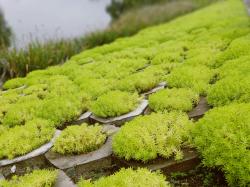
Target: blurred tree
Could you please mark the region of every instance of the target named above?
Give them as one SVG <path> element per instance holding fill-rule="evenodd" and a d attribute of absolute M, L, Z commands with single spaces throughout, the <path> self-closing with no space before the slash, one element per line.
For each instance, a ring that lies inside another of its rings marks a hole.
<path fill-rule="evenodd" d="M 0 49 L 3 48 L 8 47 L 10 45 L 11 39 L 11 30 L 7 25 L 4 18 L 3 12 L 0 9 Z"/>
<path fill-rule="evenodd" d="M 169 1 L 171 0 L 112 0 L 110 5 L 107 7 L 107 11 L 111 16 L 113 19 L 117 19 L 120 15 L 129 9 L 143 5 L 156 3 Z"/>

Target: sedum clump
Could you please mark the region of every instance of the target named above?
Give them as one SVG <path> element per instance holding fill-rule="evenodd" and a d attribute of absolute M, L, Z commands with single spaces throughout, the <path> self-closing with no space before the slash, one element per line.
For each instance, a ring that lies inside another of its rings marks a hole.
<path fill-rule="evenodd" d="M 141 93 L 145 92 L 155 87 L 159 82 L 159 77 L 152 72 L 150 72 L 148 73 L 145 69 L 145 71 L 130 75 L 119 81 L 118 80 L 117 87 L 118 89 L 122 91 L 132 92 L 136 92 Z"/>
<path fill-rule="evenodd" d="M 106 118 L 110 117 L 114 117 L 122 115 L 132 111 L 136 108 L 139 102 L 139 99 L 138 94 L 132 94 L 128 92 L 116 91 L 111 91 L 101 96 L 95 101 L 91 107 L 91 111 L 97 116 Z"/>
<path fill-rule="evenodd" d="M 0 96 L 0 102 L 4 101 L 3 106 L 0 107 L 0 122 L 4 125 L 9 127 L 13 127 L 19 125 L 23 125 L 27 122 L 33 119 L 39 118 L 49 120 L 57 127 L 63 124 L 63 123 L 71 121 L 78 117 L 79 115 L 87 110 L 88 102 L 88 96 L 83 92 L 70 80 L 66 76 L 57 75 L 46 77 L 45 81 L 37 72 L 32 72 L 28 75 L 32 75 L 27 84 L 30 84 L 25 87 L 21 89 L 11 90 Z M 40 76 L 36 77 L 36 73 Z"/>
<path fill-rule="evenodd" d="M 176 89 L 178 88 L 172 88 L 174 89 L 169 89 L 161 90 L 149 96 L 149 106 L 152 110 L 157 112 L 160 111 L 174 111 L 172 110 L 182 111 L 186 112 L 192 110 L 193 106 L 197 105 L 199 101 L 199 95 L 195 92 L 189 89 L 182 88 Z"/>
<path fill-rule="evenodd" d="M 223 64 L 218 70 L 218 77 L 222 79 L 222 78 L 238 76 L 244 76 L 249 74 L 250 70 L 250 55 L 248 56 L 243 56 L 239 58 L 232 60 L 230 60 Z"/>
<path fill-rule="evenodd" d="M 224 53 L 222 53 L 218 60 L 220 61 L 224 61 L 234 59 L 236 59 L 242 56 L 248 56 L 250 55 L 250 51 L 248 50 L 250 46 L 250 35 L 248 30 L 248 34 L 238 38 L 232 41 L 232 42 Z"/>
<path fill-rule="evenodd" d="M 24 85 L 24 83 L 25 79 L 23 78 L 14 78 L 16 79 L 11 79 L 6 82 L 3 86 L 4 89 L 12 89 L 20 87 Z"/>
<path fill-rule="evenodd" d="M 17 126 L 13 128 L 6 128 L 0 135 L 0 159 L 6 159 L 4 158 L 12 159 L 18 156 L 20 156 L 28 153 L 37 148 L 50 141 L 52 138 L 54 134 L 55 130 L 51 122 L 41 119 L 35 119 L 28 122 L 23 126 Z"/>
<path fill-rule="evenodd" d="M 164 176 L 158 172 L 151 172 L 147 169 L 143 168 L 140 168 L 136 170 L 134 170 L 130 168 L 126 169 L 122 168 L 120 171 L 110 176 L 101 178 L 98 180 L 94 182 L 92 182 L 88 180 L 82 180 L 78 183 L 78 187 L 170 187 L 170 185 L 166 180 L 165 176 Z"/>
<path fill-rule="evenodd" d="M 82 90 L 93 100 L 95 100 L 100 96 L 108 92 L 112 89 L 113 89 L 114 85 L 114 80 L 102 78 L 102 79 L 85 78 L 81 78 L 80 76 L 74 81 L 76 81 L 80 88 Z"/>
<path fill-rule="evenodd" d="M 34 170 L 33 172 L 26 174 L 23 176 L 15 176 L 10 179 L 11 180 L 6 180 L 0 181 L 0 186 L 3 187 L 53 187 L 55 183 L 57 178 L 58 172 L 57 170 L 48 170 L 42 169 L 44 170 Z"/>
<path fill-rule="evenodd" d="M 140 116 L 129 122 L 124 125 L 116 135 L 114 135 L 112 146 L 115 155 L 119 157 L 128 160 L 132 160 L 130 159 L 146 162 L 156 158 L 159 156 L 167 158 L 174 156 L 176 160 L 181 160 L 183 157 L 183 153 L 181 149 L 186 141 L 189 135 L 189 129 L 192 125 L 192 123 L 185 114 L 177 112 L 172 112 L 163 114 L 161 113 L 153 113 L 150 115 L 144 116 Z"/>
<path fill-rule="evenodd" d="M 210 88 L 208 92 L 207 99 L 209 104 L 215 106 L 220 106 L 227 105 L 233 102 L 236 103 L 249 103 L 250 101 L 250 73 L 249 75 L 237 76 L 230 77 L 232 76 L 230 76 L 218 81 L 217 83 Z"/>
<path fill-rule="evenodd" d="M 62 154 L 80 154 L 87 153 L 93 151 L 97 149 L 102 145 L 103 145 L 107 137 L 107 135 L 106 134 L 102 132 L 102 127 L 98 125 L 90 126 L 86 124 L 79 125 L 68 126 L 65 130 L 64 129 L 58 138 L 56 140 L 54 144 L 53 151 Z"/>
<path fill-rule="evenodd" d="M 203 158 L 203 165 L 210 167 L 217 167 L 224 171 L 227 181 L 230 186 L 250 186 L 250 167 L 249 163 L 250 159 L 250 152 L 249 148 L 250 142 L 250 103 L 246 104 L 234 104 L 222 107 L 215 108 L 208 112 L 195 126 L 192 131 L 193 142 Z"/>
<path fill-rule="evenodd" d="M 211 70 L 207 67 L 203 65 L 193 66 L 184 65 L 174 69 L 166 79 L 167 79 L 167 83 L 169 87 L 184 88 L 189 88 L 198 93 L 201 95 L 206 95 L 207 89 L 208 89 L 210 85 L 208 84 L 212 81 L 214 74 L 212 70 Z"/>
<path fill-rule="evenodd" d="M 227 62 L 218 69 L 218 76 L 219 80 L 213 85 L 211 87 L 208 92 L 207 98 L 210 105 L 216 106 L 220 106 L 227 105 L 234 102 L 235 103 L 249 103 L 250 101 L 250 73 L 249 75 L 250 69 L 250 56 L 242 56 L 242 57 L 232 60 L 227 61 Z"/>

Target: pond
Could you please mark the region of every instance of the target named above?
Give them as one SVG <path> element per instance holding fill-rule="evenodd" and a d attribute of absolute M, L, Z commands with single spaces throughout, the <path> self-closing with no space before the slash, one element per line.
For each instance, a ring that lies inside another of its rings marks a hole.
<path fill-rule="evenodd" d="M 67 38 L 71 38 L 84 35 L 89 32 L 107 27 L 111 19 L 109 15 L 106 11 L 107 6 L 111 0 L 41 0 L 0 0 L 0 7 L 7 23 L 11 28 L 14 35 L 15 46 L 19 47 L 23 47 L 33 40 L 45 41 L 50 39 Z"/>

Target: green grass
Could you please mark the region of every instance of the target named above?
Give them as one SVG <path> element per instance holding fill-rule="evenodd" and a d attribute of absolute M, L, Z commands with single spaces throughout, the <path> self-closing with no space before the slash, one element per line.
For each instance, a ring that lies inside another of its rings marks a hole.
<path fill-rule="evenodd" d="M 1 56 L 8 62 L 8 73 L 10 77 L 16 77 L 25 76 L 29 72 L 38 69 L 44 69 L 49 66 L 61 64 L 65 62 L 68 58 L 79 52 L 83 50 L 83 44 L 76 40 L 65 40 L 63 39 L 58 41 L 48 41 L 44 44 L 37 42 L 39 41 L 32 42 L 28 44 L 27 48 L 21 49 L 15 49 L 9 50 L 7 49 L 0 51 Z"/>

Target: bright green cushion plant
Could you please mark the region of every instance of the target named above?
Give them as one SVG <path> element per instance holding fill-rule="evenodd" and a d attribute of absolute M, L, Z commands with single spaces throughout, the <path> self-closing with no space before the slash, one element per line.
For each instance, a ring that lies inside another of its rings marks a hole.
<path fill-rule="evenodd" d="M 250 34 L 243 36 L 234 40 L 233 41 L 229 46 L 225 52 L 221 54 L 221 55 L 218 60 L 219 61 L 224 61 L 238 58 L 242 56 L 249 56 L 250 54 L 249 48 L 250 46 Z M 249 34 L 249 31 L 248 32 Z"/>
<path fill-rule="evenodd" d="M 126 169 L 122 168 L 120 171 L 110 176 L 101 178 L 98 180 L 94 182 L 92 182 L 88 180 L 82 180 L 78 183 L 78 187 L 170 187 L 170 185 L 166 180 L 165 176 L 164 176 L 158 172 L 150 172 L 148 169 L 142 168 L 135 170 L 134 170 L 130 168 Z"/>
<path fill-rule="evenodd" d="M 16 79 L 11 79 L 6 82 L 5 83 L 3 86 L 4 89 L 12 89 L 20 87 L 24 85 L 24 80 L 26 79 L 22 78 L 14 78 Z"/>
<path fill-rule="evenodd" d="M 33 85 L 23 89 L 23 95 L 35 95 L 41 99 L 45 98 L 47 94 L 48 85 L 46 84 L 37 84 Z"/>
<path fill-rule="evenodd" d="M 108 92 L 112 89 L 113 89 L 114 85 L 114 80 L 101 78 L 100 79 L 86 78 L 82 78 L 82 80 L 79 76 L 76 80 L 77 84 L 79 84 L 80 89 L 84 92 L 93 100 L 95 100 L 100 96 Z"/>
<path fill-rule="evenodd" d="M 221 106 L 229 104 L 233 102 L 239 103 L 246 102 L 244 103 L 250 102 L 250 74 L 248 75 L 240 75 L 242 76 L 237 75 L 232 77 L 230 76 L 218 81 L 210 88 L 208 92 L 207 99 L 209 104 L 215 106 Z"/>
<path fill-rule="evenodd" d="M 243 56 L 239 58 L 232 60 L 226 61 L 218 70 L 218 77 L 221 78 L 225 78 L 231 76 L 231 77 L 243 75 L 248 75 L 250 71 L 250 55 L 248 56 Z"/>
<path fill-rule="evenodd" d="M 186 112 L 192 110 L 193 106 L 197 105 L 199 100 L 199 95 L 190 89 L 181 88 L 177 89 L 178 88 L 174 88 L 172 89 L 167 89 L 161 90 L 149 96 L 149 106 L 152 110 L 157 112 L 160 111 L 170 111 L 175 110 L 182 111 Z"/>
<path fill-rule="evenodd" d="M 57 178 L 58 172 L 57 170 L 47 170 L 43 169 L 45 170 L 34 170 L 33 172 L 26 174 L 23 176 L 15 176 L 10 180 L 6 180 L 0 181 L 0 186 L 3 187 L 53 187 L 55 183 Z"/>
<path fill-rule="evenodd" d="M 127 58 L 125 57 L 121 58 L 113 57 L 113 55 L 112 54 L 104 57 L 102 62 L 99 62 L 94 64 L 92 64 L 96 66 L 91 70 L 95 71 L 96 74 L 100 76 L 100 78 L 115 79 L 120 79 L 124 77 L 134 73 L 148 65 L 148 61 L 142 58 L 135 59 L 131 58 Z"/>
<path fill-rule="evenodd" d="M 37 118 L 47 119 L 51 121 L 57 127 L 62 125 L 63 123 L 71 121 L 77 118 L 82 113 L 86 111 L 88 106 L 89 100 L 88 96 L 83 92 L 71 81 L 66 77 L 57 75 L 49 77 L 45 80 L 39 79 L 42 83 L 38 83 L 27 86 L 21 90 L 9 90 L 13 92 L 12 94 L 1 94 L 0 99 L 4 100 L 5 103 L 0 107 L 0 122 L 4 125 L 9 127 L 13 127 L 17 125 L 22 125 L 31 120 Z M 36 76 L 36 78 L 32 78 L 34 82 L 38 81 Z M 0 100 L 1 104 L 3 100 Z M 36 73 L 32 72 L 34 74 Z"/>
<path fill-rule="evenodd" d="M 209 88 L 209 84 L 212 80 L 214 75 L 213 71 L 203 65 L 195 66 L 193 66 L 184 65 L 177 68 L 176 68 L 171 72 L 167 78 L 167 83 L 169 87 L 184 88 L 189 88 L 198 93 L 201 95 L 205 95 L 208 88 Z"/>
<path fill-rule="evenodd" d="M 41 103 L 39 109 L 37 110 L 36 111 L 34 115 L 37 117 L 51 120 L 56 127 L 58 127 L 62 126 L 65 122 L 69 122 L 75 119 L 81 115 L 81 113 L 86 111 L 86 107 L 82 105 L 81 100 L 81 99 L 74 97 L 73 96 L 69 98 L 61 97 L 56 97 L 56 96 L 52 98 L 54 99 L 49 99 Z"/>
<path fill-rule="evenodd" d="M 197 47 L 188 51 L 187 58 L 186 56 L 187 60 L 184 63 L 192 66 L 197 65 L 204 65 L 211 68 L 214 68 L 220 65 L 221 64 L 217 63 L 216 59 L 219 54 L 223 52 L 222 51 L 215 48 L 214 47 L 212 48 L 206 45 L 204 46 L 198 43 L 196 43 Z M 208 40 L 207 43 L 209 46 L 209 42 L 211 42 L 211 40 Z"/>
<path fill-rule="evenodd" d="M 203 158 L 203 165 L 210 167 L 217 167 L 221 169 L 225 172 L 226 179 L 230 186 L 250 186 L 250 152 L 249 148 L 250 142 L 250 104 L 233 104 L 227 106 L 215 108 L 208 112 L 195 126 L 192 132 L 193 142 L 197 148 Z"/>
<path fill-rule="evenodd" d="M 163 82 L 166 75 L 179 65 L 180 64 L 174 63 L 168 63 L 164 64 L 154 65 L 149 65 L 143 69 L 142 68 L 139 72 L 129 75 L 122 79 L 117 81 L 117 89 L 122 90 L 120 91 L 135 92 L 142 93 L 150 90 L 157 86 L 160 82 Z"/>
<path fill-rule="evenodd" d="M 18 126 L 8 129 L 7 127 L 5 130 L 1 135 L 0 133 L 0 159 L 6 159 L 4 158 L 12 159 L 16 157 L 16 156 L 20 156 L 28 153 L 46 143 L 50 141 L 52 138 L 54 134 L 55 130 L 53 126 L 50 121 L 39 119 L 35 119 L 28 122 L 23 126 Z"/>
<path fill-rule="evenodd" d="M 106 118 L 109 117 L 114 117 L 122 115 L 134 110 L 138 104 L 139 102 L 139 97 L 136 93 L 132 94 L 127 92 L 115 91 L 111 91 L 101 96 L 95 101 L 91 107 L 91 112 L 92 112 L 97 116 Z"/>
<path fill-rule="evenodd" d="M 64 130 L 62 132 L 58 138 L 56 140 L 54 144 L 53 151 L 62 154 L 81 154 L 90 152 L 95 150 L 99 148 L 105 141 L 107 137 L 107 135 L 106 134 L 102 132 L 102 127 L 98 125 L 90 126 L 89 127 L 86 123 L 81 125 L 77 125 L 69 126 Z"/>
<path fill-rule="evenodd" d="M 4 92 L 0 90 L 0 124 L 4 123 L 3 122 L 3 119 L 6 113 L 8 112 L 9 108 L 17 102 L 21 96 L 20 93 L 21 93 L 20 90 L 9 90 L 6 92 Z"/>
<path fill-rule="evenodd" d="M 29 96 L 18 99 L 20 100 L 16 103 L 11 105 L 9 105 L 4 114 L 2 120 L 2 122 L 4 126 L 12 128 L 12 127 L 24 125 L 27 122 L 31 120 L 36 118 L 34 114 L 35 114 L 35 112 L 39 111 L 40 106 L 41 102 L 35 98 L 34 97 L 36 96 Z"/>
<path fill-rule="evenodd" d="M 118 80 L 117 87 L 118 89 L 123 91 L 132 92 L 136 92 L 141 93 L 149 90 L 155 87 L 159 82 L 159 80 L 157 76 L 156 76 L 152 73 L 141 72 L 139 73 L 133 74 L 119 81 Z"/>
<path fill-rule="evenodd" d="M 185 59 L 186 53 L 187 50 L 188 52 L 188 49 L 191 43 L 187 42 L 173 40 L 169 40 L 159 45 L 159 47 L 157 51 L 157 53 L 152 60 L 152 64 L 159 64 L 176 63 L 183 63 Z"/>
<path fill-rule="evenodd" d="M 51 94 L 45 99 L 42 100 L 33 95 L 29 95 L 19 99 L 15 104 L 2 106 L 0 109 L 0 111 L 3 106 L 4 115 L 2 117 L 2 121 L 3 125 L 5 125 L 9 127 L 13 127 L 18 125 L 22 125 L 31 120 L 37 118 L 47 119 L 53 122 L 54 126 L 59 126 L 68 121 L 72 120 L 81 114 L 81 111 L 85 111 L 85 107 L 82 105 L 80 97 L 68 96 L 70 97 L 60 97 L 56 95 L 54 98 Z"/>
<path fill-rule="evenodd" d="M 185 114 L 179 112 L 163 113 L 153 113 L 150 115 L 144 116 L 140 116 L 129 122 L 124 125 L 116 135 L 114 135 L 112 146 L 115 155 L 121 158 L 125 158 L 127 161 L 132 159 L 141 161 L 146 162 L 156 158 L 159 156 L 166 158 L 168 158 L 174 155 L 176 160 L 181 160 L 183 157 L 183 153 L 181 149 L 187 139 L 189 135 L 189 129 L 192 125 L 192 123 Z"/>

